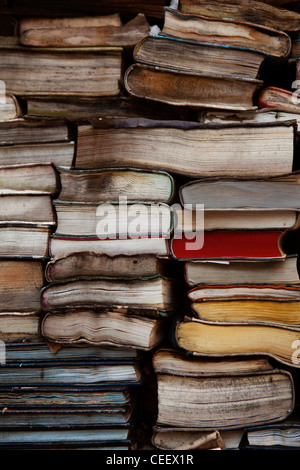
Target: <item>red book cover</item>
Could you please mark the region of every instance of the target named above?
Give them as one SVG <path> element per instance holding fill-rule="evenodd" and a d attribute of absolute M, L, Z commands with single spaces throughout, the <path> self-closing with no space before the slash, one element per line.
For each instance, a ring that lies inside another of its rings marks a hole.
<path fill-rule="evenodd" d="M 171 249 L 173 257 L 184 260 L 197 259 L 226 259 L 230 258 L 241 259 L 260 259 L 281 258 L 286 257 L 281 247 L 281 238 L 285 232 L 279 231 L 257 231 L 253 230 L 227 231 L 217 230 L 219 231 L 210 231 L 204 232 L 204 237 L 201 238 L 200 234 L 196 234 L 194 238 L 187 237 L 184 235 L 180 238 L 173 238 L 171 242 Z"/>

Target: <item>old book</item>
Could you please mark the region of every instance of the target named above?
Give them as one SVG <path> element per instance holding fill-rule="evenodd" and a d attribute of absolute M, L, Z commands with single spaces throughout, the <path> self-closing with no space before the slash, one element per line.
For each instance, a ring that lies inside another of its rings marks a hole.
<path fill-rule="evenodd" d="M 40 292 L 44 284 L 44 266 L 42 260 L 26 259 L 2 259 L 0 261 L 1 272 L 0 279 L 1 303 L 1 312 L 25 312 L 40 311 Z"/>
<path fill-rule="evenodd" d="M 22 226 L 33 227 L 33 232 L 36 227 L 56 227 L 56 219 L 51 196 L 46 194 L 39 195 L 35 194 L 6 194 L 4 195 L 0 195 L 0 227 L 9 226 L 7 227 Z"/>
<path fill-rule="evenodd" d="M 195 259 L 218 260 L 222 259 L 259 260 L 278 259 L 287 257 L 284 248 L 284 241 L 287 232 L 283 230 L 279 231 L 265 230 L 253 230 L 221 230 L 205 231 L 201 233 L 184 234 L 180 236 L 171 238 L 171 252 L 175 259 L 188 260 Z"/>
<path fill-rule="evenodd" d="M 252 262 L 247 261 L 245 262 L 231 260 L 223 263 L 217 262 L 213 262 L 189 261 L 185 263 L 185 279 L 188 286 L 192 287 L 200 284 L 207 285 L 244 284 L 257 284 L 280 285 L 280 284 L 291 285 L 299 284 L 298 261 L 297 256 L 288 256 L 283 260 L 258 261 Z"/>
<path fill-rule="evenodd" d="M 175 266 L 173 260 L 167 257 L 159 257 L 155 254 L 142 254 L 130 255 L 125 253 L 122 255 L 113 256 L 106 254 L 90 252 L 76 252 L 63 256 L 59 256 L 54 258 L 47 263 L 45 270 L 45 276 L 47 281 L 51 283 L 63 282 L 71 279 L 103 277 L 131 278 L 150 277 L 160 275 L 167 277 L 173 277 L 177 271 Z"/>
<path fill-rule="evenodd" d="M 300 109 L 300 105 L 298 95 L 294 92 L 276 87 L 269 86 L 263 89 L 260 93 L 258 99 L 259 106 L 264 107 L 268 107 L 272 108 L 272 107 L 284 110 L 288 112 L 293 112 L 297 113 Z"/>
<path fill-rule="evenodd" d="M 215 305 L 216 308 L 215 313 L 218 314 L 218 301 L 222 302 L 228 300 L 233 301 L 228 304 L 224 303 L 225 309 L 228 305 L 228 309 L 235 309 L 234 301 L 239 300 L 250 300 L 249 304 L 242 302 L 241 304 L 243 312 L 248 306 L 253 309 L 253 315 L 255 315 L 255 309 L 257 305 L 257 312 L 264 305 L 266 310 L 265 315 L 269 314 L 268 309 L 276 308 L 276 305 L 272 305 L 277 301 L 282 301 L 282 313 L 288 306 L 286 302 L 291 301 L 290 306 L 292 311 L 294 306 L 293 303 L 300 300 L 300 291 L 299 286 L 258 284 L 249 285 L 245 284 L 235 285 L 226 284 L 217 286 L 213 285 L 203 285 L 195 287 L 189 290 L 188 294 L 188 298 L 194 303 L 205 301 L 210 301 L 214 302 L 211 306 L 207 306 L 208 311 L 211 308 L 212 313 Z M 200 312 L 202 309 L 202 305 L 195 305 L 195 311 Z M 258 300 L 267 301 L 266 305 L 257 301 Z M 282 321 L 285 317 L 288 321 L 289 316 L 288 314 L 282 318 Z M 204 312 L 206 308 L 204 304 L 203 308 Z"/>
<path fill-rule="evenodd" d="M 215 324 L 228 324 L 232 323 L 237 324 L 264 324 L 267 326 L 270 324 L 295 327 L 299 329 L 299 292 L 294 290 L 290 296 L 288 292 L 285 296 L 284 289 L 279 291 L 276 298 L 276 293 L 272 293 L 270 288 L 265 288 L 265 297 L 256 295 L 254 290 L 253 295 L 243 297 L 238 295 L 231 297 L 231 291 L 229 287 L 228 297 L 222 298 L 223 297 L 192 302 L 191 307 L 195 316 L 201 320 Z"/>
<path fill-rule="evenodd" d="M 23 46 L 44 47 L 85 47 L 112 46 L 133 47 L 135 44 L 149 33 L 150 27 L 144 14 L 139 14 L 134 18 L 124 24 L 119 14 L 116 13 L 111 15 L 75 17 L 53 18 L 34 17 L 32 18 L 24 17 L 19 22 L 19 32 L 20 42 Z"/>
<path fill-rule="evenodd" d="M 39 195 L 44 194 L 48 194 L 53 196 L 58 194 L 60 188 L 58 175 L 56 169 L 53 164 L 44 164 L 24 164 L 0 166 L 0 195 L 14 194 L 31 195 L 35 194 Z"/>
<path fill-rule="evenodd" d="M 123 95 L 92 98 L 52 97 L 26 97 L 26 115 L 40 117 L 46 116 L 53 117 L 63 117 L 75 122 L 92 118 L 97 119 L 101 116 L 103 118 L 124 118 L 141 117 L 155 119 L 177 119 L 190 120 L 197 119 L 196 111 L 185 107 L 175 107 L 166 105 L 162 103 L 156 103 L 152 106 L 147 106 L 147 108 L 140 102 L 122 94 Z"/>
<path fill-rule="evenodd" d="M 212 360 L 208 358 L 191 358 L 183 355 L 182 360 L 181 371 L 174 373 L 172 364 L 168 372 L 161 372 L 153 366 L 157 376 L 158 392 L 158 406 L 157 425 L 162 426 L 195 428 L 203 431 L 237 429 L 245 427 L 247 423 L 260 424 L 281 421 L 292 413 L 294 406 L 294 383 L 291 374 L 285 370 L 274 368 L 269 364 L 261 363 L 256 359 L 249 358 L 241 361 L 248 364 L 243 370 L 235 369 L 235 360 L 228 358 L 217 360 Z M 185 375 L 186 362 L 193 362 L 195 371 L 190 375 Z M 238 364 L 242 359 L 237 359 Z"/>
<path fill-rule="evenodd" d="M 206 211 L 216 211 L 220 210 L 229 211 L 237 210 L 246 211 L 256 210 L 260 211 L 277 210 L 287 211 L 292 210 L 299 211 L 299 201 L 298 190 L 300 196 L 299 173 L 295 172 L 288 175 L 279 176 L 278 178 L 270 178 L 263 180 L 249 180 L 219 178 L 209 179 L 200 179 L 196 181 L 192 181 L 180 187 L 179 191 L 180 201 L 184 207 L 190 204 L 194 207 L 201 202 L 204 206 Z"/>
<path fill-rule="evenodd" d="M 122 204 L 100 203 L 68 202 L 54 200 L 54 204 L 57 220 L 56 235 L 63 235 L 72 237 L 95 236 L 96 234 L 99 239 L 116 239 L 120 237 L 146 237 L 150 236 L 161 237 L 169 237 L 173 227 L 172 218 L 172 212 L 169 205 L 158 203 L 154 204 L 148 203 Z"/>
<path fill-rule="evenodd" d="M 44 311 L 71 308 L 88 308 L 92 309 L 120 307 L 131 309 L 137 311 L 172 312 L 176 305 L 176 287 L 173 280 L 157 276 L 149 279 L 104 279 L 76 280 L 63 283 L 51 284 L 43 288 L 41 294 L 41 305 Z"/>
<path fill-rule="evenodd" d="M 97 96 L 118 95 L 120 91 L 119 81 L 121 77 L 122 47 L 74 48 L 33 48 L 16 45 L 7 45 L 0 43 L 0 52 L 2 58 L 0 72 L 1 79 L 5 82 L 7 92 L 23 97 L 30 96 Z"/>
<path fill-rule="evenodd" d="M 59 167 L 58 171 L 61 184 L 61 190 L 56 201 L 68 201 L 90 203 L 101 203 L 103 202 L 116 203 L 120 201 L 120 197 L 126 198 L 127 202 L 154 202 L 169 203 L 173 200 L 175 191 L 175 183 L 173 177 L 167 173 L 162 171 L 148 171 L 135 168 L 106 168 L 83 170 L 70 169 Z"/>
<path fill-rule="evenodd" d="M 1 90 L 0 101 L 0 120 L 2 121 L 15 119 L 23 117 L 25 113 L 25 107 L 23 103 L 15 96 L 11 94 L 8 94 Z"/>
<path fill-rule="evenodd" d="M 191 352 L 197 355 L 209 357 L 215 357 L 260 355 L 265 355 L 272 358 L 281 363 L 291 367 L 299 367 L 299 351 L 298 346 L 300 338 L 300 332 L 299 327 L 275 324 L 246 323 L 230 322 L 226 323 L 220 322 L 213 323 L 198 319 L 192 318 L 186 318 L 176 324 L 173 333 L 174 343 L 184 350 Z"/>
<path fill-rule="evenodd" d="M 173 105 L 196 107 L 204 107 L 223 109 L 232 109 L 243 110 L 254 109 L 254 105 L 253 101 L 254 95 L 262 85 L 261 81 L 254 79 L 242 77 L 237 78 L 230 75 L 224 76 L 223 74 L 188 71 L 175 68 L 171 69 L 163 66 L 149 66 L 137 63 L 130 66 L 125 73 L 124 80 L 125 87 L 130 96 L 135 98 L 151 100 Z"/>
<path fill-rule="evenodd" d="M 154 254 L 158 256 L 167 256 L 170 254 L 169 247 L 169 240 L 164 238 L 155 237 L 149 238 L 133 238 L 105 240 L 101 240 L 97 237 L 65 237 L 54 234 L 50 237 L 49 246 L 49 256 L 53 258 L 57 256 L 65 256 L 72 253 L 78 252 L 80 253 L 89 251 L 103 254 L 113 256 L 121 255 Z"/>
<path fill-rule="evenodd" d="M 300 57 L 300 37 L 296 37 L 298 38 L 294 38 L 292 42 L 291 54 L 291 58 L 292 58 L 296 59 Z"/>
<path fill-rule="evenodd" d="M 174 234 L 190 234 L 197 233 L 204 229 L 207 231 L 214 230 L 225 230 L 258 229 L 262 230 L 267 229 L 277 230 L 288 229 L 296 229 L 299 225 L 299 216 L 297 211 L 247 209 L 225 210 L 211 210 L 204 205 L 202 209 L 190 209 L 186 207 L 182 208 L 173 208 L 174 224 Z"/>
<path fill-rule="evenodd" d="M 4 226 L 0 228 L 0 257 L 15 257 L 44 258 L 49 256 L 49 240 L 53 228 L 40 226 L 31 227 L 27 226 Z"/>
<path fill-rule="evenodd" d="M 70 167 L 73 163 L 75 147 L 75 130 L 73 126 L 64 119 L 57 118 L 53 119 L 41 118 L 42 119 L 28 118 L 21 118 L 12 120 L 0 122 L 0 138 L 1 142 L 0 149 L 0 162 L 1 166 L 6 166 L 32 164 L 39 164 L 52 163 L 57 166 L 60 165 Z"/>
<path fill-rule="evenodd" d="M 124 312 L 112 311 L 108 310 L 103 313 L 85 309 L 69 310 L 68 309 L 61 312 L 48 312 L 43 319 L 41 325 L 42 336 L 49 340 L 61 344 L 78 344 L 83 343 L 106 347 L 130 347 L 139 350 L 150 350 L 156 347 L 165 339 L 166 333 L 163 319 L 151 318 L 132 315 L 128 315 Z"/>
<path fill-rule="evenodd" d="M 175 71 L 186 71 L 190 72 L 223 75 L 227 76 L 232 75 L 238 77 L 253 78 L 257 78 L 261 65 L 265 58 L 264 54 L 250 50 L 239 48 L 233 48 L 215 44 L 198 44 L 173 37 L 161 36 L 157 35 L 144 37 L 136 46 L 134 50 L 134 60 L 139 63 L 159 67 L 168 67 Z"/>
<path fill-rule="evenodd" d="M 290 417 L 283 421 L 277 424 L 268 425 L 264 425 L 246 428 L 241 442 L 240 449 L 266 450 L 295 450 L 299 449 L 300 436 L 299 433 L 299 423 L 296 416 L 294 417 Z"/>
<path fill-rule="evenodd" d="M 180 12 L 189 13 L 216 18 L 229 18 L 234 20 L 254 23 L 273 28 L 277 30 L 288 31 L 298 31 L 300 28 L 300 17 L 298 13 L 289 10 L 282 7 L 280 8 L 266 2 L 243 0 L 231 0 L 230 2 L 221 0 L 198 0 L 194 1 L 188 0 L 180 0 L 179 5 Z"/>
<path fill-rule="evenodd" d="M 104 119 L 88 125 L 79 125 L 75 167 L 79 169 L 98 168 L 110 168 L 114 166 L 125 166 L 158 169 L 192 177 L 200 177 L 221 175 L 226 176 L 248 176 L 256 177 L 278 175 L 291 172 L 293 167 L 294 151 L 294 136 L 295 131 L 293 123 L 278 123 L 271 125 L 266 124 L 206 126 L 202 124 L 182 121 L 159 121 L 144 119 L 112 120 Z M 208 151 L 211 156 L 207 158 Z"/>
<path fill-rule="evenodd" d="M 164 8 L 164 22 L 162 30 L 160 34 L 173 36 L 194 41 L 208 43 L 216 43 L 217 36 L 217 43 L 229 46 L 249 48 L 263 53 L 269 56 L 287 58 L 291 49 L 291 41 L 289 35 L 285 32 L 257 24 L 240 21 L 224 18 L 213 18 L 190 13 L 186 13 L 170 8 Z"/>
<path fill-rule="evenodd" d="M 41 341 L 42 339 L 40 328 L 41 319 L 39 312 L 40 308 L 37 304 L 36 311 L 31 312 L 25 311 L 0 312 L 0 340 L 6 344 L 6 349 L 9 343 L 24 342 L 30 343 L 31 342 Z M 26 309 L 27 305 L 22 308 Z M 32 299 L 30 303 L 34 303 Z M 21 310 L 22 306 L 18 308 Z M 19 301 L 20 305 L 21 301 Z"/>

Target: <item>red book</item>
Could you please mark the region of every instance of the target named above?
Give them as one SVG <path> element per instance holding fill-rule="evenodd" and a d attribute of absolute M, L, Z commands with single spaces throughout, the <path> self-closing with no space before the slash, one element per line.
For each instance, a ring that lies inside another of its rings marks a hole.
<path fill-rule="evenodd" d="M 285 232 L 281 231 L 244 230 L 230 231 L 217 230 L 204 232 L 204 237 L 202 240 L 200 234 L 192 239 L 183 235 L 182 238 L 173 238 L 171 242 L 171 251 L 174 258 L 183 260 L 198 259 L 264 259 L 283 258 L 286 256 L 282 248 L 282 238 Z"/>

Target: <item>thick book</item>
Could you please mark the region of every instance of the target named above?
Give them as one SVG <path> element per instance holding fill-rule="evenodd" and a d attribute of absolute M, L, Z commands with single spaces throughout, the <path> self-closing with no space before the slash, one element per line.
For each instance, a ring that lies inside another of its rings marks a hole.
<path fill-rule="evenodd" d="M 97 47 L 35 48 L 27 47 L 17 44 L 6 44 L 2 40 L 0 47 L 2 60 L 0 70 L 1 77 L 5 82 L 7 92 L 24 98 L 28 96 L 99 96 L 118 95 L 120 91 L 119 81 L 121 77 L 122 59 L 122 47 Z"/>
<path fill-rule="evenodd" d="M 57 118 L 53 119 L 48 119 L 44 117 L 39 119 L 31 118 L 22 118 L 0 122 L 0 138 L 1 142 L 0 149 L 0 162 L 1 166 L 6 166 L 30 164 L 39 164 L 52 163 L 56 166 L 60 165 L 70 167 L 73 163 L 75 148 L 75 138 L 74 127 L 64 119 Z"/>
<path fill-rule="evenodd" d="M 186 13 L 170 8 L 164 8 L 164 23 L 160 34 L 169 36 L 169 35 L 198 42 L 223 44 L 228 46 L 249 48 L 263 53 L 269 56 L 280 58 L 287 58 L 291 50 L 291 40 L 288 34 L 282 31 L 257 24 L 234 20 L 226 18 L 214 18 L 190 13 Z"/>
<path fill-rule="evenodd" d="M 272 86 L 270 86 L 265 88 L 260 91 L 258 98 L 258 103 L 260 107 L 265 107 L 276 108 L 290 112 L 299 113 L 300 111 L 299 93 L 284 89 Z"/>
<path fill-rule="evenodd" d="M 57 224 L 56 227 L 56 235 L 79 237 L 97 236 L 98 238 L 103 240 L 124 237 L 138 238 L 143 237 L 169 237 L 173 227 L 173 222 L 172 211 L 169 205 L 162 203 L 150 204 L 152 203 L 143 203 L 127 204 L 127 200 L 125 196 L 126 204 L 116 204 L 96 202 L 91 203 L 79 202 L 71 202 L 54 200 L 53 203 L 56 215 Z M 1 220 L 1 210 L 0 212 L 0 222 Z"/>
<path fill-rule="evenodd" d="M 150 350 L 158 346 L 165 339 L 166 335 L 164 320 L 134 315 L 128 315 L 124 312 L 116 310 L 109 309 L 103 312 L 81 309 L 71 310 L 67 309 L 62 312 L 48 312 L 43 319 L 41 325 L 41 330 L 43 337 L 50 341 L 61 344 L 68 345 L 85 343 L 97 346 L 110 347 L 136 348 L 138 350 Z"/>
<path fill-rule="evenodd" d="M 195 181 L 191 181 L 180 187 L 179 192 L 180 201 L 183 206 L 190 205 L 193 207 L 200 203 L 204 204 L 205 211 L 216 211 L 220 210 L 229 211 L 237 210 L 246 211 L 252 210 L 265 211 L 267 217 L 267 211 L 277 210 L 284 211 L 298 211 L 300 207 L 299 198 L 300 194 L 299 175 L 298 171 L 287 175 L 283 175 L 275 178 L 257 179 L 241 179 L 235 178 L 231 179 L 223 178 L 199 179 Z"/>
<path fill-rule="evenodd" d="M 102 240 L 97 237 L 75 237 L 61 236 L 54 234 L 50 236 L 49 245 L 49 256 L 53 258 L 60 256 L 65 256 L 76 252 L 80 253 L 89 251 L 92 252 L 112 256 L 125 255 L 136 255 L 140 254 L 145 255 L 154 254 L 158 256 L 170 256 L 169 239 L 159 237 L 137 238 L 111 239 Z"/>
<path fill-rule="evenodd" d="M 143 310 L 157 312 L 168 312 L 173 311 L 176 305 L 176 285 L 173 279 L 167 279 L 160 276 L 151 278 L 137 279 L 113 279 L 109 278 L 84 280 L 86 279 L 69 281 L 65 283 L 54 283 L 44 287 L 41 293 L 41 305 L 44 311 L 71 308 L 90 308 L 92 309 L 120 307 L 126 308 L 142 312 Z"/>
<path fill-rule="evenodd" d="M 254 261 L 256 262 L 242 261 L 237 261 L 231 260 L 225 263 L 200 261 L 196 261 L 190 260 L 185 263 L 184 272 L 185 280 L 188 286 L 193 287 L 199 285 L 231 285 L 248 284 L 289 285 L 296 285 L 300 283 L 298 268 L 298 257 L 296 256 L 287 256 L 284 260 Z"/>
<path fill-rule="evenodd" d="M 1 195 L 0 193 L 0 227 L 9 226 L 9 227 L 20 226 L 32 227 L 33 232 L 36 227 L 50 227 L 54 228 L 56 225 L 56 217 L 51 195 L 45 194 L 7 194 Z"/>
<path fill-rule="evenodd" d="M 267 260 L 285 258 L 284 241 L 288 232 L 281 230 L 250 230 L 216 230 L 200 232 L 189 234 L 184 234 L 179 237 L 173 237 L 171 241 L 171 253 L 174 258 L 180 260 L 189 260 L 193 259 L 212 260 L 222 259 L 227 260 L 243 260 L 247 259 L 252 260 Z"/>
<path fill-rule="evenodd" d="M 174 199 L 175 191 L 175 182 L 172 176 L 166 172 L 154 170 L 148 171 L 135 168 L 121 167 L 123 168 L 106 168 L 83 170 L 71 169 L 59 167 L 58 172 L 61 184 L 61 190 L 56 201 L 82 202 L 89 203 L 102 202 L 115 203 L 120 202 L 120 197 L 125 198 L 127 202 L 159 202 L 168 204 Z"/>
<path fill-rule="evenodd" d="M 166 277 L 174 277 L 178 273 L 177 266 L 170 257 L 159 257 L 155 254 L 144 254 L 131 255 L 125 253 L 121 255 L 111 256 L 110 254 L 106 254 L 91 252 L 76 252 L 63 256 L 58 256 L 50 260 L 45 267 L 45 278 L 50 283 L 64 282 L 73 279 L 85 279 L 98 277 L 115 278 L 132 278 L 151 277 L 159 275 Z"/>
<path fill-rule="evenodd" d="M 231 323 L 238 324 L 263 324 L 267 326 L 270 324 L 299 328 L 299 291 L 293 291 L 295 297 L 288 298 L 288 294 L 285 296 L 278 293 L 278 297 L 269 293 L 272 289 L 265 288 L 265 297 L 255 296 L 255 292 L 251 297 L 230 297 L 230 288 L 228 298 L 214 298 L 198 301 L 193 301 L 191 305 L 192 310 L 195 317 L 201 320 L 215 324 L 227 324 Z"/>
<path fill-rule="evenodd" d="M 233 302 L 228 303 L 229 309 L 234 308 L 234 301 L 249 300 L 249 304 L 242 302 L 241 306 L 246 309 L 248 305 L 253 307 L 253 313 L 255 316 L 255 310 L 256 300 L 266 301 L 266 304 L 258 302 L 257 305 L 258 309 L 265 305 L 266 311 L 265 313 L 267 316 L 268 304 L 272 310 L 275 301 L 291 301 L 290 306 L 292 315 L 293 303 L 300 300 L 300 290 L 299 286 L 281 285 L 255 284 L 244 284 L 235 285 L 225 284 L 223 285 L 200 285 L 193 288 L 188 291 L 188 298 L 193 302 L 214 301 L 211 312 L 213 312 L 213 306 L 217 307 L 215 313 L 218 315 L 218 301 L 223 302 L 225 301 L 224 307 L 226 308 L 226 300 L 232 300 Z M 195 305 L 195 310 L 199 312 L 202 310 L 202 305 Z M 283 302 L 282 307 L 283 311 L 287 309 L 287 305 Z M 286 317 L 288 321 L 289 317 L 287 313 Z M 205 310 L 206 306 L 204 304 L 203 309 Z M 278 305 L 278 310 L 281 308 Z M 285 316 L 281 319 L 284 320 Z"/>
<path fill-rule="evenodd" d="M 198 319 L 192 318 L 185 318 L 184 320 L 177 323 L 173 331 L 173 336 L 174 344 L 186 351 L 200 356 L 224 358 L 228 356 L 233 357 L 237 356 L 264 355 L 274 359 L 280 363 L 288 366 L 298 368 L 300 363 L 298 346 L 300 338 L 300 331 L 299 327 L 275 324 L 260 324 L 250 323 L 239 324 L 239 322 L 227 322 L 229 323 L 217 322 L 213 323 Z"/>
<path fill-rule="evenodd" d="M 156 367 L 156 358 L 153 358 L 154 369 L 157 377 L 158 403 L 157 425 L 161 426 L 197 428 L 199 430 L 222 430 L 243 428 L 249 424 L 254 425 L 282 421 L 292 413 L 295 403 L 293 378 L 290 372 L 274 367 L 264 361 L 261 363 L 255 358 L 233 360 L 229 358 L 219 360 L 215 359 L 190 357 L 181 353 L 182 357 L 175 352 L 176 363 L 182 363 L 174 370 L 171 360 L 162 371 L 160 366 Z M 172 351 L 168 354 L 172 359 Z M 243 362 L 245 367 L 240 367 Z M 188 375 L 185 370 L 189 369 Z M 234 368 L 236 362 L 238 367 Z"/>
<path fill-rule="evenodd" d="M 172 69 L 164 66 L 151 66 L 137 63 L 131 65 L 127 70 L 124 77 L 124 82 L 126 90 L 132 98 L 144 99 L 176 106 L 182 106 L 224 109 L 244 111 L 254 109 L 254 95 L 264 83 L 260 80 L 243 77 L 236 77 L 229 74 L 225 75 L 218 73 L 210 73 L 189 71 L 173 67 Z"/>
<path fill-rule="evenodd" d="M 47 194 L 54 196 L 58 194 L 60 189 L 60 183 L 57 171 L 53 164 L 49 163 L 42 164 L 20 164 L 16 165 L 6 165 L 0 166 L 0 195 L 17 194 L 28 194 L 32 195 L 35 194 L 39 195 L 43 194 Z"/>
<path fill-rule="evenodd" d="M 0 312 L 0 340 L 5 343 L 5 350 L 10 343 L 21 342 L 31 343 L 34 342 L 41 341 L 42 337 L 40 327 L 41 318 L 40 315 L 40 307 L 37 306 L 35 311 L 30 312 L 28 311 L 21 311 L 21 308 L 17 311 Z M 26 304 L 24 308 L 27 308 Z"/>
<path fill-rule="evenodd" d="M 174 71 L 186 71 L 190 72 L 212 74 L 250 78 L 254 79 L 257 78 L 260 68 L 265 58 L 264 54 L 254 51 L 241 48 L 233 48 L 215 44 L 196 44 L 187 40 L 180 39 L 173 37 L 155 35 L 143 38 L 136 46 L 134 50 L 134 60 L 139 63 L 157 67 L 167 67 Z"/>
<path fill-rule="evenodd" d="M 40 311 L 40 291 L 44 284 L 44 265 L 42 260 L 26 259 L 16 259 L 14 254 L 14 258 L 10 259 L 0 258 L 0 274 L 1 312 L 29 312 Z"/>
<path fill-rule="evenodd" d="M 4 226 L 0 227 L 0 256 L 9 258 L 14 257 L 34 258 L 41 259 L 47 258 L 49 255 L 49 241 L 53 228 L 51 227 L 40 226 L 36 223 L 35 227 L 25 226 L 20 225 L 14 226 Z"/>
<path fill-rule="evenodd" d="M 299 13 L 292 11 L 287 8 L 274 6 L 270 3 L 250 0 L 232 0 L 229 2 L 221 2 L 218 0 L 180 0 L 179 5 L 179 9 L 184 13 L 192 13 L 215 18 L 229 18 L 234 20 L 254 23 L 273 28 L 277 30 L 288 31 L 298 31 L 300 28 L 300 17 Z"/>
<path fill-rule="evenodd" d="M 149 33 L 150 27 L 144 14 L 139 14 L 134 18 L 123 24 L 120 14 L 116 14 L 97 16 L 71 17 L 58 18 L 36 17 L 31 18 L 25 17 L 20 19 L 19 24 L 19 41 L 23 46 L 38 47 L 87 47 L 110 46 L 133 47 L 135 44 Z"/>
<path fill-rule="evenodd" d="M 215 125 L 207 126 L 197 122 L 175 121 L 160 121 L 145 119 L 104 119 L 100 121 L 91 120 L 92 124 L 78 126 L 77 152 L 75 162 L 75 168 L 79 169 L 100 168 L 110 168 L 116 166 L 126 166 L 162 170 L 191 177 L 200 177 L 212 176 L 256 177 L 280 175 L 291 172 L 293 168 L 295 127 L 293 122 L 271 124 L 225 125 Z"/>

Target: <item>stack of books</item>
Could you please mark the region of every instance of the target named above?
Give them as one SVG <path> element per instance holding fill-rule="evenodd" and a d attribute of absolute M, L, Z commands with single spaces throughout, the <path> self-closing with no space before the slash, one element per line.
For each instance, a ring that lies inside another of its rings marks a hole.
<path fill-rule="evenodd" d="M 91 347 L 59 347 L 51 350 L 45 342 L 33 343 L 11 344 L 6 347 L 5 363 L 0 365 L 1 416 L 0 423 L 1 449 L 41 450 L 46 449 L 129 449 L 131 445 L 131 438 L 133 431 L 132 421 L 135 409 L 135 390 L 140 384 L 140 374 L 137 355 L 134 350 L 120 349 L 113 350 Z"/>

